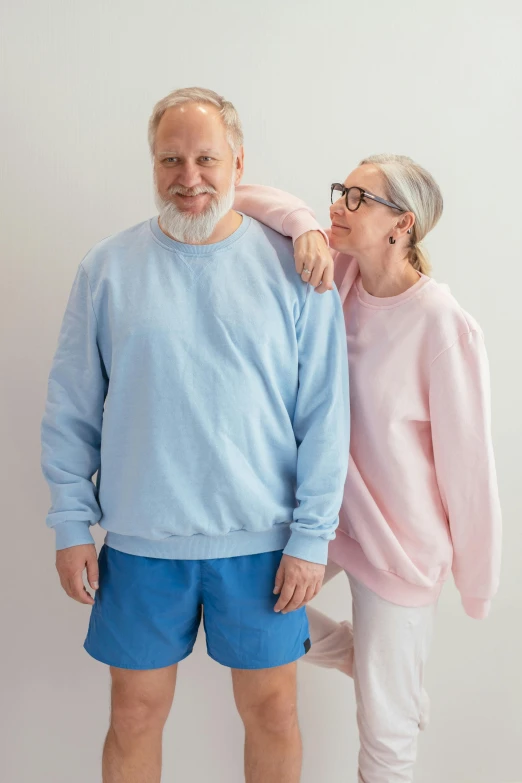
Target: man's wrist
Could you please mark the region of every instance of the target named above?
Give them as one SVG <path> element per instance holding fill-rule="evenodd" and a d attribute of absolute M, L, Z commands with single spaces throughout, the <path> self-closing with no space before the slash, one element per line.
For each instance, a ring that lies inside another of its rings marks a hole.
<path fill-rule="evenodd" d="M 284 550 L 284 554 L 306 561 L 322 565 L 326 565 L 328 558 L 328 540 L 321 537 L 316 537 L 308 535 L 299 531 L 293 531 L 287 544 Z"/>
<path fill-rule="evenodd" d="M 57 524 L 54 528 L 56 536 L 56 550 L 60 550 L 80 545 L 89 544 L 94 544 L 94 539 L 90 533 L 90 522 L 68 521 Z"/>

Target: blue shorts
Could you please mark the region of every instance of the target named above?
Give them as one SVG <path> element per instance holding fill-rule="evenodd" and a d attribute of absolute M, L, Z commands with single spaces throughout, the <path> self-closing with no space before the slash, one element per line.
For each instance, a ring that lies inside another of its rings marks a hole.
<path fill-rule="evenodd" d="M 99 555 L 100 583 L 92 610 L 85 648 L 92 657 L 108 665 L 124 669 L 147 670 L 164 667 L 180 662 L 192 652 L 203 613 L 208 655 L 222 665 L 238 669 L 261 669 L 281 666 L 295 661 L 304 655 L 310 647 L 307 615 L 304 608 L 285 614 L 273 612 L 277 597 L 273 593 L 275 577 L 282 556 L 281 551 L 245 556 L 207 560 L 171 560 L 126 554 L 104 545 Z"/>

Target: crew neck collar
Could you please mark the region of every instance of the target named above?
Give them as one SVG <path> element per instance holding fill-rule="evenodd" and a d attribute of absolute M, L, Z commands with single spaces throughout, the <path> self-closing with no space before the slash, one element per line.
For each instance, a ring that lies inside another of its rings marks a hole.
<path fill-rule="evenodd" d="M 367 306 L 381 309 L 397 307 L 413 298 L 427 285 L 433 282 L 431 278 L 419 272 L 420 277 L 416 283 L 401 294 L 391 297 L 376 297 L 370 294 L 364 289 L 360 273 L 356 282 L 357 295 L 361 303 Z"/>
<path fill-rule="evenodd" d="M 240 213 L 242 217 L 241 225 L 229 236 L 225 239 L 216 243 L 201 245 L 197 245 L 179 242 L 166 235 L 159 225 L 159 217 L 156 216 L 150 219 L 149 226 L 156 241 L 168 250 L 176 252 L 183 255 L 191 255 L 204 256 L 213 254 L 226 249 L 240 239 L 248 229 L 251 219 L 247 216 Z"/>

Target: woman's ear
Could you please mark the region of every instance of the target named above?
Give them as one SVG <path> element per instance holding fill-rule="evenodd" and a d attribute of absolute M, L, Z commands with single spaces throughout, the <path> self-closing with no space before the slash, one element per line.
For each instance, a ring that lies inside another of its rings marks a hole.
<path fill-rule="evenodd" d="M 415 215 L 411 212 L 405 212 L 401 217 L 396 225 L 396 229 L 399 233 L 401 235 L 413 232 L 413 227 L 415 223 Z"/>

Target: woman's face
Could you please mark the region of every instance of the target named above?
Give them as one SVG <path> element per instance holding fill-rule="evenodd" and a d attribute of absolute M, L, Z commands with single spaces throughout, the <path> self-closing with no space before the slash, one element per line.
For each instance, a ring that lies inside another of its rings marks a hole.
<path fill-rule="evenodd" d="M 330 208 L 330 216 L 332 225 L 330 245 L 333 249 L 356 257 L 374 253 L 379 250 L 384 253 L 389 244 L 389 239 L 402 216 L 400 212 L 370 199 L 364 199 L 356 211 L 348 211 L 346 204 L 346 196 L 341 196 Z M 388 200 L 382 175 L 377 168 L 371 165 L 363 165 L 354 170 L 343 183 L 345 187 L 358 187 L 374 195 Z"/>

